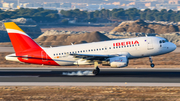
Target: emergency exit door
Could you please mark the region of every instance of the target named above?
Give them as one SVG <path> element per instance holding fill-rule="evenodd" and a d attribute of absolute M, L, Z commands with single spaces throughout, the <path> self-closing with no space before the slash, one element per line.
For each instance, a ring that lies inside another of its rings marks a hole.
<path fill-rule="evenodd" d="M 147 44 L 147 49 L 149 50 L 153 49 L 153 44 L 151 39 L 147 39 L 149 40 L 146 40 Z"/>

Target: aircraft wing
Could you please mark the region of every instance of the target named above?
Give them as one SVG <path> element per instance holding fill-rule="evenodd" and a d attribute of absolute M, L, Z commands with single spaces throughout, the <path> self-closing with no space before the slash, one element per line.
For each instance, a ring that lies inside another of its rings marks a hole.
<path fill-rule="evenodd" d="M 92 60 L 98 60 L 102 61 L 107 60 L 107 59 L 113 57 L 118 56 L 120 55 L 104 55 L 90 54 L 69 54 L 75 57 L 73 58 L 78 58 L 83 59 L 90 60 L 94 61 Z"/>

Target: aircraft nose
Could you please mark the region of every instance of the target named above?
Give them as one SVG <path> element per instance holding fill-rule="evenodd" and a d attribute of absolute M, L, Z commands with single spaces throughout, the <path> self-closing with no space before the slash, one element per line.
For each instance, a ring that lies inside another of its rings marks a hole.
<path fill-rule="evenodd" d="M 175 50 L 177 46 L 173 43 L 170 43 L 169 47 L 171 51 L 174 51 Z"/>

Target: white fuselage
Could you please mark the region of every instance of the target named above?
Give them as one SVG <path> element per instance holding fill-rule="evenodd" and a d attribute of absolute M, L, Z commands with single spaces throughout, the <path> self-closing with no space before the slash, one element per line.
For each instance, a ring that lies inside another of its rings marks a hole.
<path fill-rule="evenodd" d="M 84 54 L 89 55 L 87 54 L 96 55 L 124 55 L 128 57 L 128 59 L 135 58 L 140 58 L 142 57 L 153 56 L 168 53 L 176 49 L 176 45 L 170 42 L 169 42 L 165 39 L 160 37 L 156 37 L 152 36 L 153 37 L 140 37 L 125 39 L 114 40 L 99 42 L 88 43 L 82 44 L 72 45 L 56 47 L 48 48 L 43 48 L 46 53 L 55 61 L 60 65 L 75 65 L 77 61 L 85 61 L 79 64 L 82 65 L 89 64 L 91 63 L 85 62 L 88 60 L 79 59 L 75 58 L 71 55 L 68 54 Z"/>

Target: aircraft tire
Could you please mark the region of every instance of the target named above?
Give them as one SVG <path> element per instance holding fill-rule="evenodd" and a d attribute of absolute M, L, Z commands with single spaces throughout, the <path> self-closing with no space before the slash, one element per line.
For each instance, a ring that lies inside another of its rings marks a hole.
<path fill-rule="evenodd" d="M 155 67 L 153 66 L 155 66 L 152 62 L 150 66 L 153 68 Z"/>
<path fill-rule="evenodd" d="M 93 70 L 93 74 L 98 75 L 100 71 L 100 70 L 97 66 L 96 69 Z"/>

